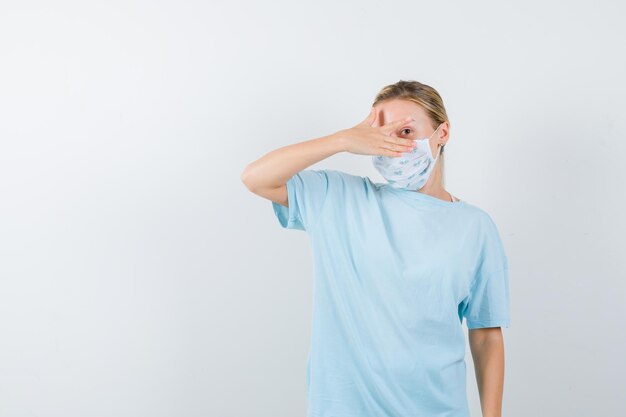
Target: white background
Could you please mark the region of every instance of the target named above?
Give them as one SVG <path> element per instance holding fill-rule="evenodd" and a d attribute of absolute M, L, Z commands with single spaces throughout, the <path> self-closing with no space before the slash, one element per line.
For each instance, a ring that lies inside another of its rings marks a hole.
<path fill-rule="evenodd" d="M 510 260 L 511 327 L 504 330 L 506 349 L 504 416 L 624 416 L 626 383 L 626 340 L 621 313 L 626 296 L 624 195 L 626 144 L 626 71 L 624 5 L 618 1 L 529 1 L 513 5 L 504 2 L 252 1 L 123 1 L 0 2 L 0 417 L 305 416 L 305 364 L 309 340 L 312 287 L 312 261 L 306 233 L 281 229 L 269 202 L 247 191 L 239 177 L 245 165 L 275 148 L 349 128 L 366 117 L 377 90 L 402 78 L 434 86 L 443 96 L 452 127 L 446 153 L 448 191 L 488 212 L 498 225 Z M 338 154 L 312 167 L 340 169 L 381 181 L 366 155 Z M 481 416 L 474 373 L 468 350 L 468 390 L 473 416 Z"/>

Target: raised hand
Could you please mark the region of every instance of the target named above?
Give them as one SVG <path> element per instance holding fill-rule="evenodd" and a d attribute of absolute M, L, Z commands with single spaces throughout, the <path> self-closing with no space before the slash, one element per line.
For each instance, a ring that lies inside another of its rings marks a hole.
<path fill-rule="evenodd" d="M 390 135 L 404 124 L 412 120 L 410 116 L 403 119 L 392 121 L 382 126 L 376 127 L 372 126 L 376 118 L 375 108 L 373 106 L 368 116 L 361 122 L 351 128 L 345 129 L 338 132 L 344 143 L 344 150 L 351 153 L 365 155 L 380 155 L 392 157 L 397 157 L 406 152 L 412 152 L 415 146 L 414 140 Z"/>

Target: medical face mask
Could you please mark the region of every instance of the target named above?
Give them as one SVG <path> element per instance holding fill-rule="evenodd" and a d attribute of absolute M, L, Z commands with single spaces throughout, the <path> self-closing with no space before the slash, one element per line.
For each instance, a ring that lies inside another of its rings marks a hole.
<path fill-rule="evenodd" d="M 412 151 L 402 153 L 400 157 L 377 156 L 372 156 L 372 161 L 374 166 L 378 171 L 388 182 L 391 187 L 398 188 L 404 188 L 410 190 L 418 190 L 425 184 L 433 170 L 438 156 L 433 158 L 429 143 L 429 138 L 419 138 L 414 140 L 417 145 Z M 440 124 L 432 135 L 440 128 Z"/>

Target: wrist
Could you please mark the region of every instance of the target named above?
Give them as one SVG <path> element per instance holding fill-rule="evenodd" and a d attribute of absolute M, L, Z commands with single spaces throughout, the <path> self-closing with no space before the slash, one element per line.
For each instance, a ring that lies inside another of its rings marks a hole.
<path fill-rule="evenodd" d="M 343 130 L 341 130 L 327 136 L 326 138 L 328 142 L 332 144 L 332 147 L 335 151 L 335 153 L 343 152 L 347 151 L 346 144 L 346 138 L 344 134 Z"/>

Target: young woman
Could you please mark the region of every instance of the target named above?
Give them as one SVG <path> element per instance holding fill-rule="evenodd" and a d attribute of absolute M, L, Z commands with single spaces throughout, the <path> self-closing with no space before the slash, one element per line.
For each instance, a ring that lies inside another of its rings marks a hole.
<path fill-rule="evenodd" d="M 383 88 L 376 97 L 368 117 L 356 126 L 326 136 L 278 148 L 248 165 L 240 178 L 251 192 L 270 200 L 281 227 L 306 231 L 311 239 L 315 269 L 312 331 L 306 374 L 308 390 L 308 417 L 470 417 L 466 393 L 465 339 L 462 324 L 465 317 L 484 417 L 500 417 L 504 374 L 504 353 L 501 327 L 510 324 L 508 262 L 496 225 L 486 211 L 457 198 L 443 187 L 443 149 L 449 138 L 450 124 L 441 97 L 434 88 L 415 81 L 401 81 Z M 341 151 L 371 156 L 373 165 L 388 182 L 381 183 L 337 170 L 312 170 L 307 167 Z"/>

